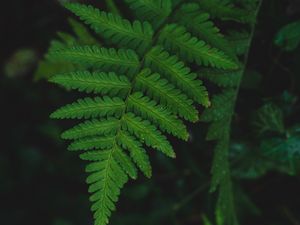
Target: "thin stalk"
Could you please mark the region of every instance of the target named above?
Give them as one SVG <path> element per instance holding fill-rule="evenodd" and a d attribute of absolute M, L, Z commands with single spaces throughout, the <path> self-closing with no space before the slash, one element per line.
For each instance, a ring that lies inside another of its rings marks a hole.
<path fill-rule="evenodd" d="M 222 215 L 228 217 L 224 220 L 228 223 L 233 224 L 235 225 L 238 224 L 238 220 L 236 215 L 235 212 L 235 207 L 233 195 L 232 185 L 230 173 L 230 168 L 228 156 L 230 139 L 231 139 L 230 135 L 225 135 L 224 140 L 227 144 L 226 149 L 223 150 L 226 151 L 227 159 L 228 162 L 226 168 L 224 168 L 224 171 L 227 171 L 219 185 L 219 197 L 217 205 L 217 209 L 221 210 L 224 215 Z M 240 88 L 240 85 L 248 63 L 249 55 L 251 47 L 255 32 L 256 25 L 255 21 L 251 26 L 251 32 L 248 41 L 248 46 L 249 46 L 245 54 L 243 61 L 241 72 L 239 76 L 239 80 L 236 90 L 235 88 L 235 92 L 233 100 L 232 115 L 228 123 L 228 128 L 229 132 L 231 130 L 232 118 L 234 114 L 234 109 L 236 105 L 237 100 Z M 231 197 L 227 197 L 230 199 L 230 205 L 225 205 L 227 206 L 222 205 L 222 200 L 220 197 L 220 193 L 225 189 L 227 189 L 227 193 L 231 193 Z M 260 0 L 254 14 L 255 14 L 255 18 L 257 18 L 259 12 L 262 4 L 262 0 Z M 224 210 L 229 210 L 227 209 L 231 208 L 232 215 L 226 215 L 226 212 L 222 211 Z M 217 223 L 223 223 L 224 221 L 220 222 L 219 220 L 218 222 L 218 215 L 216 215 L 217 219 Z"/>

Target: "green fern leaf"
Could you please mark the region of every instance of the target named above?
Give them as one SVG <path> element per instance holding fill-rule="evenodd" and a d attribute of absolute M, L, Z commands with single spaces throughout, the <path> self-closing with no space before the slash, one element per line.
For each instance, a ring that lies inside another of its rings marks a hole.
<path fill-rule="evenodd" d="M 237 55 L 244 55 L 247 51 L 247 50 L 250 46 L 249 40 L 250 34 L 246 31 L 230 31 L 227 36 L 227 40 L 231 43 L 231 45 L 234 49 Z"/>
<path fill-rule="evenodd" d="M 181 4 L 179 0 L 125 0 L 142 20 L 131 22 L 117 15 L 106 13 L 92 7 L 74 3 L 64 4 L 67 8 L 78 16 L 103 38 L 104 43 L 122 48 L 118 49 L 100 47 L 81 23 L 71 22 L 76 37 L 63 33 L 59 34 L 61 41 L 54 43 L 47 56 L 47 62 L 56 63 L 64 63 L 68 69 L 52 77 L 50 81 L 69 89 L 101 95 L 94 98 L 85 98 L 61 108 L 51 114 L 51 118 L 59 118 L 90 119 L 64 132 L 61 137 L 74 141 L 69 145 L 69 150 L 78 151 L 81 159 L 88 161 L 86 171 L 91 173 L 87 179 L 94 213 L 95 225 L 107 225 L 123 186 L 130 178 L 137 179 L 137 167 L 148 177 L 153 173 L 146 150 L 146 146 L 153 148 L 174 159 L 175 153 L 164 132 L 185 140 L 189 139 L 189 134 L 181 118 L 194 122 L 198 120 L 198 113 L 194 105 L 194 101 L 206 107 L 210 106 L 207 90 L 195 72 L 196 66 L 203 66 L 232 71 L 238 68 L 235 58 L 226 51 L 224 38 L 208 17 L 206 12 L 200 12 L 200 6 L 195 11 L 195 20 L 193 24 L 189 24 L 185 21 L 178 18 Z M 214 126 L 219 126 L 218 122 L 228 119 L 231 105 L 227 106 L 236 96 L 229 91 L 213 98 L 213 105 L 204 112 L 202 120 L 207 121 L 213 121 Z M 229 82 L 230 77 L 207 77 L 203 72 L 200 76 L 210 81 L 232 87 L 234 82 Z M 210 138 L 219 140 L 221 135 L 226 136 L 219 129 Z M 218 114 L 220 106 L 225 111 Z M 168 23 L 178 21 L 179 25 Z"/>
<path fill-rule="evenodd" d="M 219 195 L 216 208 L 216 218 L 218 224 L 229 224 L 238 225 L 238 223 L 235 211 L 232 183 L 231 182 L 229 164 L 228 160 L 229 137 L 229 130 L 227 130 L 230 126 L 230 117 L 226 120 L 222 121 L 222 126 L 224 130 L 222 138 L 219 138 L 216 146 L 214 151 L 215 151 L 211 173 L 212 173 L 212 178 L 211 183 L 210 192 L 215 192 L 219 186 Z"/>
<path fill-rule="evenodd" d="M 162 135 L 156 127 L 152 125 L 149 121 L 145 120 L 144 120 L 139 117 L 134 116 L 134 114 L 130 113 L 123 116 L 123 120 L 124 120 L 123 126 L 129 133 L 133 134 L 148 146 L 158 150 L 170 157 L 175 158 L 175 153 L 172 147 L 168 141 L 167 141 L 166 137 Z"/>
<path fill-rule="evenodd" d="M 151 74 L 150 70 L 146 69 L 141 72 L 137 77 L 137 82 L 136 87 L 144 92 L 158 102 L 168 107 L 174 112 L 178 113 L 182 117 L 189 121 L 196 122 L 198 119 L 198 112 L 192 104 L 194 102 L 186 97 L 181 91 L 177 89 L 165 79 L 161 79 L 159 74 Z"/>
<path fill-rule="evenodd" d="M 41 60 L 38 65 L 37 69 L 34 75 L 34 80 L 37 81 L 41 80 L 42 79 L 46 79 L 51 78 L 51 75 L 59 73 L 64 73 L 68 72 L 73 71 L 75 70 L 73 64 L 69 62 L 65 62 L 61 61 L 62 62 L 55 61 L 57 62 L 51 62 L 46 59 L 45 60 Z"/>
<path fill-rule="evenodd" d="M 230 20 L 242 23 L 254 23 L 255 21 L 255 15 L 254 15 L 252 10 L 247 10 L 235 7 L 232 3 L 232 1 L 224 0 L 199 0 L 197 1 L 199 5 L 201 10 L 204 11 L 208 12 L 214 17 L 221 18 L 219 19 L 226 20 Z"/>
<path fill-rule="evenodd" d="M 172 6 L 171 1 L 169 0 L 125 0 L 130 6 L 140 19 L 148 21 L 152 22 L 151 23 L 154 27 L 158 27 L 164 19 L 168 17 L 171 12 Z"/>
<path fill-rule="evenodd" d="M 183 124 L 181 120 L 177 119 L 166 107 L 159 105 L 154 101 L 149 99 L 148 97 L 144 97 L 142 93 L 138 92 L 129 97 L 128 102 L 128 109 L 135 112 L 136 114 L 141 116 L 142 118 L 147 119 L 159 126 L 162 131 L 165 131 L 184 140 L 187 140 L 189 135 L 184 124 Z"/>
<path fill-rule="evenodd" d="M 90 68 L 102 69 L 103 71 L 116 72 L 122 74 L 126 73 L 130 74 L 134 74 L 136 72 L 139 65 L 138 57 L 133 51 L 120 49 L 121 50 L 116 50 L 112 48 L 108 49 L 95 46 L 74 46 L 76 47 L 67 48 L 51 51 L 49 54 L 50 59 L 53 61 L 57 61 L 62 60 L 67 61 L 84 66 Z"/>
<path fill-rule="evenodd" d="M 37 81 L 46 78 L 50 78 L 53 74 L 71 72 L 69 71 L 74 71 L 77 67 L 72 63 L 68 61 L 62 60 L 57 61 L 51 59 L 50 55 L 49 57 L 49 52 L 54 51 L 56 51 L 67 47 L 65 43 L 64 43 L 60 41 L 54 40 L 52 41 L 51 41 L 49 49 L 47 54 L 45 54 L 44 59 L 39 62 L 37 69 L 34 75 L 34 79 Z"/>
<path fill-rule="evenodd" d="M 236 87 L 238 86 L 241 79 L 241 71 L 239 70 L 219 70 L 208 68 L 210 69 L 203 69 L 199 70 L 198 74 L 201 79 L 206 79 L 220 87 L 228 88 L 232 87 Z"/>
<path fill-rule="evenodd" d="M 229 127 L 228 124 L 230 120 L 230 118 L 225 118 L 227 117 L 223 118 L 223 119 L 211 122 L 211 123 L 208 128 L 206 139 L 207 140 L 211 141 L 214 140 L 219 140 L 224 139 L 224 136 L 230 131 L 226 128 Z"/>
<path fill-rule="evenodd" d="M 146 152 L 142 147 L 141 143 L 139 142 L 132 136 L 126 132 L 122 131 L 119 135 L 119 136 L 118 140 L 120 144 L 130 152 L 130 155 L 133 160 L 139 168 L 145 175 L 146 177 L 150 178 L 152 175 L 152 169 L 149 160 L 149 158 Z"/>
<path fill-rule="evenodd" d="M 102 36 L 107 40 L 111 41 L 112 43 L 117 44 L 122 47 L 125 46 L 136 50 L 141 53 L 145 51 L 150 44 L 152 40 L 152 36 L 153 32 L 150 24 L 146 22 L 142 24 L 138 21 L 133 22 L 133 25 L 127 20 L 121 18 L 120 16 L 109 13 L 103 12 L 91 6 L 87 6 L 82 4 L 74 3 L 66 3 L 65 7 L 81 18 L 86 24 L 90 25 L 92 29 Z"/>
<path fill-rule="evenodd" d="M 151 68 L 152 70 L 157 72 L 165 76 L 169 80 L 170 80 L 185 93 L 191 98 L 197 102 L 207 107 L 210 103 L 208 98 L 208 94 L 205 87 L 203 86 L 201 81 L 196 79 L 197 75 L 195 73 L 191 73 L 191 69 L 185 66 L 183 62 L 178 60 L 177 56 L 170 56 L 168 52 L 164 51 L 162 47 L 157 46 L 150 51 L 146 56 L 145 62 L 147 66 Z"/>
<path fill-rule="evenodd" d="M 74 46 L 76 43 L 76 38 L 75 38 L 71 35 L 67 33 L 63 32 L 57 32 L 57 35 L 63 42 L 64 43 L 61 47 L 65 46 L 64 45 L 69 46 Z"/>
<path fill-rule="evenodd" d="M 91 73 L 87 71 L 80 71 L 76 72 L 65 74 L 56 75 L 49 79 L 49 81 L 63 86 L 69 89 L 76 89 L 80 91 L 84 91 L 88 93 L 92 93 L 91 92 L 104 95 L 108 94 L 114 96 L 120 93 L 121 96 L 125 95 L 131 87 L 130 83 L 125 76 L 118 76 L 114 73 L 110 72 L 110 73 L 97 72 Z"/>
<path fill-rule="evenodd" d="M 213 192 L 217 189 L 218 186 L 224 178 L 223 176 L 227 174 L 223 174 L 227 171 L 222 170 L 227 167 L 223 165 L 226 163 L 228 163 L 228 161 L 223 159 L 226 159 L 228 156 L 226 151 L 223 150 L 228 148 L 228 141 L 224 141 L 227 139 L 223 139 L 217 143 L 215 150 L 216 151 L 214 159 L 213 166 L 211 172 L 213 174 L 212 178 L 210 191 Z"/>
<path fill-rule="evenodd" d="M 200 77 L 208 80 L 215 84 L 221 89 L 222 93 L 213 96 L 211 108 L 206 109 L 201 118 L 203 121 L 211 123 L 208 130 L 207 139 L 210 140 L 216 140 L 217 142 L 214 152 L 214 158 L 211 173 L 212 173 L 211 192 L 215 192 L 218 188 L 219 194 L 215 211 L 217 224 L 225 224 L 238 225 L 238 222 L 236 214 L 233 193 L 234 193 L 231 180 L 230 167 L 228 159 L 230 139 L 230 134 L 232 118 L 234 114 L 234 109 L 238 90 L 241 82 L 241 78 L 244 72 L 245 65 L 242 65 L 240 70 L 232 71 L 220 71 L 215 74 L 215 70 L 211 71 L 210 69 L 200 70 L 199 73 Z M 232 20 L 236 22 L 249 23 L 253 33 L 258 9 L 251 9 L 251 7 L 246 10 L 234 7 L 231 0 L 199 0 L 199 11 L 195 10 L 194 16 L 197 16 L 197 11 L 200 12 L 209 13 L 212 17 L 216 17 L 222 20 Z M 237 55 L 242 55 L 249 51 L 249 45 L 251 42 L 250 37 L 244 38 L 238 46 L 234 42 L 234 38 L 226 37 L 230 43 L 233 43 L 238 48 L 234 49 Z M 238 41 L 239 37 L 236 35 Z"/>
<path fill-rule="evenodd" d="M 137 177 L 137 170 L 135 166 L 132 162 L 130 157 L 126 154 L 119 148 L 115 148 L 117 149 L 115 150 L 113 156 L 118 163 L 119 163 L 122 168 L 132 179 L 136 179 Z"/>
<path fill-rule="evenodd" d="M 60 119 L 67 119 L 71 118 L 73 119 L 77 118 L 78 119 L 85 118 L 85 119 L 98 117 L 101 116 L 113 116 L 113 115 L 117 116 L 121 114 L 125 107 L 124 101 L 117 97 L 111 98 L 107 96 L 102 98 L 98 97 L 93 99 L 89 98 L 80 99 L 75 102 L 62 107 L 54 112 L 50 116 L 51 118 Z"/>
<path fill-rule="evenodd" d="M 115 142 L 115 136 L 106 136 L 108 137 L 103 136 L 101 137 L 88 137 L 76 140 L 69 145 L 68 150 L 73 151 L 85 150 L 98 149 L 104 149 L 111 148 L 114 146 Z"/>
<path fill-rule="evenodd" d="M 163 31 L 160 37 L 160 43 L 165 45 L 168 49 L 175 52 L 179 51 L 182 59 L 186 59 L 190 62 L 195 62 L 199 65 L 210 66 L 223 69 L 237 69 L 237 64 L 220 50 L 211 47 L 204 42 L 191 35 L 183 26 L 179 26 L 175 24 L 171 24 L 166 26 Z"/>
<path fill-rule="evenodd" d="M 230 44 L 220 32 L 220 29 L 216 27 L 210 18 L 210 15 L 207 13 L 201 12 L 200 7 L 195 3 L 187 3 L 182 6 L 180 10 L 176 15 L 176 22 L 181 25 L 185 26 L 191 33 L 207 43 L 213 47 L 218 49 L 224 52 L 229 56 L 234 59 L 236 57 L 234 52 L 232 49 L 234 48 Z M 192 12 L 196 10 L 196 13 Z"/>
<path fill-rule="evenodd" d="M 106 159 L 108 154 L 110 154 L 110 150 L 106 150 L 100 149 L 102 150 L 85 151 L 85 152 L 80 154 L 80 158 L 84 160 L 91 161 L 95 161 L 95 162 L 104 160 Z M 93 167 L 91 166 L 96 164 L 88 164 L 89 167 Z"/>
<path fill-rule="evenodd" d="M 98 43 L 97 41 L 85 26 L 81 23 L 71 18 L 69 18 L 68 21 L 71 26 L 73 31 L 76 35 L 78 40 L 78 43 L 81 45 L 97 45 Z"/>
<path fill-rule="evenodd" d="M 120 121 L 114 118 L 107 118 L 109 119 L 99 120 L 93 119 L 93 120 L 82 123 L 66 131 L 61 135 L 63 139 L 76 139 L 85 137 L 89 136 L 100 135 L 111 135 L 116 134 L 118 129 L 120 125 Z"/>
<path fill-rule="evenodd" d="M 229 90 L 224 90 L 221 94 L 213 96 L 212 103 L 212 107 L 205 110 L 203 114 L 202 115 L 201 120 L 205 122 L 209 122 L 216 121 L 220 120 L 224 118 L 231 118 L 233 111 L 232 113 L 233 108 L 233 104 L 235 97 L 235 91 L 231 89 L 227 89 Z"/>
<path fill-rule="evenodd" d="M 113 149 L 107 151 L 106 157 L 104 157 L 99 161 L 88 165 L 86 169 L 87 172 L 92 173 L 87 177 L 87 182 L 90 186 L 89 191 L 91 194 L 90 201 L 94 202 L 91 209 L 94 211 L 95 225 L 106 225 L 110 216 L 111 216 L 111 211 L 115 211 L 115 202 L 117 202 L 120 194 L 120 190 L 128 180 L 128 177 L 114 157 L 114 152 L 118 150 L 115 148 L 111 148 Z"/>
<path fill-rule="evenodd" d="M 60 40 L 55 40 L 51 42 L 48 52 L 52 52 L 61 49 L 74 46 L 75 45 L 100 45 L 98 42 L 84 25 L 77 21 L 69 17 L 68 21 L 72 29 L 76 36 L 73 36 L 69 34 L 60 32 L 58 36 Z M 38 68 L 35 74 L 35 81 L 44 78 L 48 78 L 54 74 L 63 73 L 73 71 L 76 69 L 82 69 L 77 64 L 77 66 L 70 62 L 59 60 L 61 61 L 53 61 L 49 55 L 50 54 L 46 54 L 43 60 L 39 62 Z"/>

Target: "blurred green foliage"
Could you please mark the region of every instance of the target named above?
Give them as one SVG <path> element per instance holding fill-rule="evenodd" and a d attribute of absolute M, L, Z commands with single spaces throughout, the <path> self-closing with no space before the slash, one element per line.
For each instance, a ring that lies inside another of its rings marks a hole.
<path fill-rule="evenodd" d="M 70 47 L 76 44 L 81 45 L 99 45 L 98 42 L 84 25 L 77 21 L 71 18 L 69 18 L 68 22 L 72 29 L 72 34 L 64 32 L 57 32 L 58 40 L 51 40 L 50 46 L 47 52 L 53 51 L 62 48 L 66 47 Z M 57 74 L 62 73 L 73 71 L 76 69 L 80 69 L 79 65 L 75 69 L 74 65 L 68 61 L 62 61 L 58 62 L 50 59 L 49 58 L 48 54 L 46 54 L 43 59 L 39 62 L 37 70 L 35 71 L 34 78 L 37 81 L 41 79 L 46 79 L 53 74 Z"/>
<path fill-rule="evenodd" d="M 292 51 L 296 49 L 299 45 L 300 41 L 300 21 L 294 21 L 296 22 L 292 22 L 282 27 L 275 36 L 274 43 L 285 51 Z"/>

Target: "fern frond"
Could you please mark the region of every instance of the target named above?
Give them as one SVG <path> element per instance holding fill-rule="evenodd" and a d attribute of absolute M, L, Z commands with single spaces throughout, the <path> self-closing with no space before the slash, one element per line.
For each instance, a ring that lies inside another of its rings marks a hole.
<path fill-rule="evenodd" d="M 227 126 L 230 120 L 228 119 L 230 118 L 223 118 L 220 120 L 214 121 L 209 125 L 206 137 L 206 140 L 211 141 L 215 140 L 219 140 L 223 139 L 225 134 L 229 132 L 229 130 L 228 130 L 226 124 Z"/>
<path fill-rule="evenodd" d="M 41 60 L 38 65 L 37 69 L 34 75 L 34 79 L 37 81 L 42 79 L 51 78 L 51 77 L 53 74 L 70 72 L 75 70 L 75 66 L 71 63 L 70 62 L 66 62 L 60 61 L 62 62 L 57 61 L 55 62 L 51 62 L 46 59 L 45 60 Z"/>
<path fill-rule="evenodd" d="M 136 140 L 133 136 L 124 131 L 123 131 L 119 133 L 118 141 L 120 145 L 127 149 L 130 153 L 130 155 L 133 160 L 146 177 L 150 178 L 152 175 L 152 170 L 151 165 L 149 161 L 149 158 L 146 152 L 143 148 L 141 143 Z"/>
<path fill-rule="evenodd" d="M 175 24 L 171 24 L 166 26 L 160 36 L 160 43 L 167 47 L 171 51 L 180 53 L 180 57 L 189 61 L 190 62 L 194 62 L 201 66 L 201 65 L 224 69 L 237 69 L 237 64 L 220 50 L 211 47 L 204 42 L 191 35 L 184 27 Z"/>
<path fill-rule="evenodd" d="M 230 20 L 242 23 L 253 23 L 255 20 L 255 15 L 254 15 L 252 10 L 247 10 L 235 7 L 232 3 L 231 1 L 223 0 L 198 0 L 197 2 L 199 5 L 201 10 L 204 11 L 208 12 L 214 17 L 220 18 L 222 20 Z"/>
<path fill-rule="evenodd" d="M 73 46 L 75 45 L 77 41 L 76 42 L 76 38 L 69 34 L 64 32 L 57 32 L 57 36 L 62 40 L 64 44 L 61 47 L 65 45 L 66 46 Z"/>
<path fill-rule="evenodd" d="M 211 187 L 210 192 L 214 192 L 219 185 L 219 196 L 217 202 L 216 210 L 216 214 L 220 216 L 222 220 L 221 224 L 228 224 L 237 225 L 239 224 L 237 218 L 235 210 L 234 195 L 230 174 L 229 165 L 228 160 L 223 160 L 228 158 L 228 151 L 224 151 L 224 149 L 228 149 L 229 141 L 229 136 L 217 143 L 215 150 L 216 151 L 213 162 L 212 173 L 213 174 L 211 183 Z"/>
<path fill-rule="evenodd" d="M 223 150 L 228 148 L 228 142 L 226 137 L 225 139 L 223 139 L 217 143 L 215 150 L 216 151 L 211 172 L 213 174 L 212 178 L 210 191 L 213 192 L 215 191 L 222 180 L 224 175 L 225 175 L 222 170 L 227 167 L 222 165 L 228 163 L 227 160 L 223 160 L 226 159 L 228 156 L 228 152 Z"/>
<path fill-rule="evenodd" d="M 207 137 L 208 140 L 216 140 L 217 144 L 214 150 L 214 156 L 212 170 L 211 193 L 218 189 L 219 194 L 215 212 L 216 214 L 217 222 L 221 224 L 228 224 L 237 225 L 238 223 L 235 209 L 232 184 L 230 174 L 230 167 L 228 159 L 230 139 L 230 130 L 237 94 L 239 88 L 245 65 L 242 65 L 240 70 L 232 71 L 220 71 L 216 73 L 216 71 L 208 69 L 199 71 L 200 77 L 208 80 L 220 87 L 222 91 L 221 93 L 214 96 L 212 100 L 212 108 L 206 109 L 201 118 L 203 121 L 211 123 L 208 130 Z M 232 20 L 245 23 L 251 23 L 252 30 L 254 27 L 254 23 L 252 15 L 253 11 L 249 10 L 249 12 L 235 8 L 233 5 L 228 4 L 229 1 L 225 0 L 202 0 L 198 2 L 202 11 L 204 9 L 214 17 L 221 17 L 222 20 Z M 250 42 L 248 37 L 245 43 L 243 39 L 243 42 L 235 51 L 238 56 L 248 51 L 246 45 L 249 46 Z M 221 221 L 217 220 L 222 217 Z"/>
<path fill-rule="evenodd" d="M 151 74 L 150 70 L 146 69 L 141 72 L 137 77 L 137 82 L 136 87 L 144 92 L 150 97 L 171 109 L 172 111 L 177 113 L 182 117 L 190 121 L 195 122 L 198 120 L 198 112 L 192 104 L 194 102 L 186 97 L 179 89 L 177 89 L 165 79 L 161 79 L 159 74 Z"/>
<path fill-rule="evenodd" d="M 49 56 L 49 52 L 53 52 L 67 47 L 65 43 L 64 43 L 60 41 L 54 40 L 50 42 L 50 46 L 47 53 L 45 54 L 44 59 L 39 62 L 37 69 L 34 76 L 35 80 L 40 80 L 44 78 L 50 78 L 53 74 L 71 72 L 69 71 L 73 71 L 78 68 L 72 63 L 68 61 L 62 60 L 51 60 L 51 57 Z"/>
<path fill-rule="evenodd" d="M 75 102 L 62 107 L 54 112 L 50 116 L 51 118 L 60 119 L 67 119 L 71 118 L 73 119 L 77 118 L 78 119 L 85 118 L 85 119 L 98 117 L 105 116 L 117 116 L 121 114 L 125 107 L 125 104 L 123 100 L 117 97 L 111 98 L 106 96 L 102 98 L 98 97 L 93 99 L 89 98 L 80 99 Z"/>
<path fill-rule="evenodd" d="M 219 194 L 216 207 L 216 218 L 221 217 L 223 222 L 220 222 L 220 224 L 229 224 L 238 225 L 235 209 L 234 201 L 232 184 L 230 174 L 230 170 L 228 158 L 228 153 L 230 138 L 230 131 L 231 117 L 233 112 L 231 110 L 231 115 L 227 114 L 228 117 L 222 117 L 217 116 L 220 120 L 213 121 L 210 126 L 207 136 L 207 140 L 217 140 L 216 146 L 214 150 L 214 155 L 211 172 L 212 176 L 210 192 L 215 192 L 219 186 Z M 233 105 L 231 102 L 231 108 Z"/>
<path fill-rule="evenodd" d="M 83 91 L 88 93 L 92 92 L 98 94 L 106 95 L 108 94 L 114 96 L 119 94 L 121 96 L 125 95 L 129 90 L 131 88 L 131 84 L 125 76 L 118 76 L 114 73 L 93 72 L 93 73 L 86 71 L 80 71 L 76 72 L 71 72 L 66 74 L 62 74 L 56 75 L 50 78 L 49 81 L 63 86 L 68 89 L 76 89 L 79 91 Z"/>
<path fill-rule="evenodd" d="M 112 148 L 115 142 L 115 136 L 102 136 L 100 137 L 90 137 L 79 139 L 74 141 L 69 145 L 68 150 L 73 151 L 85 150 L 98 149 L 103 149 Z"/>
<path fill-rule="evenodd" d="M 231 118 L 232 114 L 233 107 L 233 103 L 235 98 L 235 91 L 231 89 L 226 89 L 228 90 L 224 90 L 221 94 L 213 96 L 212 101 L 212 107 L 209 108 L 205 110 L 201 117 L 201 121 L 208 122 L 216 121 L 220 120 L 224 118 Z"/>
<path fill-rule="evenodd" d="M 104 150 L 102 149 L 100 150 L 86 151 L 82 153 L 79 155 L 81 159 L 94 162 L 100 161 L 106 159 L 108 154 L 110 154 L 110 150 L 112 149 L 107 150 L 109 149 Z M 91 167 L 94 165 L 92 164 L 87 165 Z"/>
<path fill-rule="evenodd" d="M 220 28 L 216 27 L 211 19 L 209 14 L 205 12 L 201 12 L 200 7 L 195 3 L 188 3 L 184 4 L 176 15 L 176 23 L 185 26 L 191 33 L 207 43 L 213 47 L 218 49 L 222 51 L 233 59 L 236 57 L 232 47 L 229 41 L 227 41 L 223 34 L 220 33 Z M 191 9 L 197 12 L 195 13 L 191 13 Z"/>
<path fill-rule="evenodd" d="M 208 68 L 210 69 L 203 69 L 199 70 L 198 74 L 201 79 L 206 79 L 220 87 L 224 87 L 226 88 L 233 87 L 237 87 L 240 81 L 241 77 L 241 71 L 239 70 L 220 70 L 212 69 Z"/>
<path fill-rule="evenodd" d="M 171 0 L 125 0 L 125 2 L 129 4 L 130 8 L 136 13 L 139 18 L 143 20 L 150 21 L 151 23 L 154 27 L 158 27 L 161 23 L 162 21 L 168 17 L 171 12 L 172 6 Z"/>
<path fill-rule="evenodd" d="M 231 31 L 227 36 L 228 41 L 230 42 L 234 49 L 237 55 L 241 55 L 245 54 L 247 50 L 250 46 L 249 45 L 249 38 L 250 34 L 246 31 Z"/>
<path fill-rule="evenodd" d="M 226 136 L 228 136 L 230 132 L 231 119 L 233 112 L 233 106 L 235 98 L 235 91 L 232 89 L 225 89 L 222 93 L 213 96 L 212 103 L 212 107 L 205 110 L 202 115 L 201 120 L 205 122 L 210 122 L 206 138 L 208 140 L 216 140 L 220 142 L 230 138 Z M 217 149 L 222 147 L 216 147 Z M 218 154 L 217 152 L 214 154 Z"/>
<path fill-rule="evenodd" d="M 71 18 L 69 18 L 68 21 L 71 26 L 73 31 L 77 37 L 79 44 L 84 45 L 97 45 L 98 43 L 97 41 L 89 31 L 86 26 L 85 26 L 81 23 Z"/>
<path fill-rule="evenodd" d="M 60 40 L 55 40 L 51 42 L 48 52 L 45 56 L 44 59 L 39 62 L 38 68 L 35 74 L 35 81 L 44 78 L 48 78 L 54 74 L 68 72 L 73 71 L 76 69 L 86 69 L 80 67 L 82 66 L 75 65 L 71 62 L 62 60 L 56 61 L 57 60 L 52 60 L 48 53 L 65 48 L 72 47 L 76 45 L 95 45 L 99 46 L 99 43 L 84 25 L 77 21 L 69 17 L 68 21 L 75 35 L 71 35 L 66 33 L 58 32 L 58 36 Z"/>
<path fill-rule="evenodd" d="M 99 47 L 99 43 L 89 36 L 84 26 L 74 21 L 71 24 L 77 37 L 60 33 L 61 41 L 54 44 L 47 57 L 47 61 L 53 63 L 63 62 L 71 66 L 64 72 L 59 71 L 49 80 L 66 88 L 89 93 L 99 94 L 100 97 L 79 99 L 78 101 L 63 107 L 51 114 L 52 118 L 65 119 L 63 118 L 90 119 L 64 132 L 61 137 L 74 141 L 69 145 L 69 150 L 76 151 L 83 150 L 79 153 L 81 159 L 89 161 L 86 170 L 90 174 L 87 179 L 94 213 L 95 225 L 106 225 L 118 199 L 120 190 L 129 178 L 137 179 L 137 167 L 148 177 L 153 173 L 146 150 L 146 146 L 150 147 L 159 151 L 170 157 L 175 158 L 175 153 L 164 132 L 185 140 L 189 139 L 189 134 L 181 118 L 194 122 L 198 120 L 198 113 L 193 103 L 199 103 L 206 107 L 210 106 L 207 90 L 195 72 L 195 66 L 213 67 L 228 73 L 239 67 L 234 57 L 226 50 L 224 38 L 209 18 L 207 12 L 202 12 L 199 6 L 194 10 L 193 23 L 186 23 L 192 14 L 180 20 L 177 13 L 181 5 L 179 0 L 125 0 L 143 21 L 130 22 L 117 15 L 103 12 L 95 8 L 75 3 L 68 3 L 64 5 L 79 17 L 103 38 L 104 42 L 123 49 L 119 49 Z M 213 98 L 212 106 L 204 112 L 202 120 L 212 122 L 218 129 L 219 122 L 228 119 L 232 105 L 228 102 L 236 97 L 231 90 Z M 231 77 L 208 75 L 203 73 L 199 76 L 215 83 L 221 84 L 227 87 L 233 87 L 235 81 L 229 81 Z M 228 133 L 217 130 L 211 134 L 211 139 L 220 139 Z M 173 21 L 180 24 L 168 24 Z"/>
<path fill-rule="evenodd" d="M 86 24 L 90 25 L 93 30 L 102 36 L 107 40 L 111 41 L 112 43 L 117 44 L 121 47 L 128 47 L 136 50 L 141 53 L 151 44 L 153 31 L 151 26 L 148 22 L 144 22 L 143 24 L 139 21 L 135 21 L 131 24 L 128 20 L 122 19 L 120 16 L 109 13 L 104 12 L 94 7 L 76 3 L 66 3 L 65 7 L 81 18 Z"/>
<path fill-rule="evenodd" d="M 154 101 L 149 99 L 148 97 L 144 97 L 142 93 L 137 92 L 129 97 L 128 102 L 128 109 L 131 110 L 143 118 L 151 121 L 160 127 L 160 129 L 180 138 L 184 140 L 188 139 L 189 135 L 184 124 L 183 124 L 181 120 L 177 119 L 165 106 L 159 105 Z"/>
<path fill-rule="evenodd" d="M 200 104 L 204 105 L 206 107 L 210 105 L 207 92 L 201 81 L 196 79 L 197 77 L 196 73 L 191 73 L 191 69 L 185 66 L 183 62 L 178 60 L 177 56 L 173 55 L 171 56 L 168 52 L 164 51 L 162 47 L 158 46 L 152 49 L 146 56 L 145 64 L 153 70 L 165 76 L 169 80 L 170 80 L 185 93 L 191 98 Z"/>
<path fill-rule="evenodd" d="M 119 151 L 115 148 L 106 151 L 106 155 L 97 162 L 92 163 L 87 166 L 86 171 L 91 174 L 88 177 L 86 181 L 90 185 L 89 190 L 91 194 L 90 201 L 94 202 L 91 208 L 94 212 L 95 224 L 98 225 L 106 225 L 110 216 L 111 216 L 111 212 L 115 210 L 115 204 L 118 200 L 120 194 L 120 190 L 128 180 L 127 174 L 125 173 L 120 165 L 115 158 L 115 151 Z"/>
<path fill-rule="evenodd" d="M 94 120 L 87 121 L 78 125 L 62 133 L 61 137 L 64 139 L 76 139 L 85 137 L 89 136 L 100 135 L 111 135 L 116 134 L 118 129 L 120 125 L 120 120 L 118 120 L 114 118 L 107 118 L 109 119 L 100 120 L 92 119 Z"/>
<path fill-rule="evenodd" d="M 135 166 L 131 160 L 131 158 L 119 148 L 116 148 L 116 149 L 113 156 L 120 165 L 124 171 L 125 172 L 129 175 L 128 176 L 132 178 L 132 179 L 136 179 L 137 177 L 137 170 Z"/>
<path fill-rule="evenodd" d="M 158 150 L 170 157 L 175 158 L 175 153 L 172 147 L 164 135 L 162 135 L 160 131 L 148 121 L 134 115 L 134 114 L 130 113 L 123 116 L 124 124 L 123 122 L 123 127 L 130 133 L 135 135 L 140 141 L 144 143 L 148 146 Z"/>
<path fill-rule="evenodd" d="M 135 73 L 139 65 L 139 61 L 137 56 L 134 51 L 130 50 L 126 50 L 122 49 L 116 50 L 112 48 L 108 49 L 106 48 L 102 48 L 95 46 L 75 46 L 73 47 L 60 49 L 49 52 L 49 56 L 51 60 L 56 61 L 62 60 L 67 61 L 84 66 L 89 68 L 89 67 L 103 70 L 112 72 L 113 71 L 122 74 L 126 73 L 131 74 Z"/>

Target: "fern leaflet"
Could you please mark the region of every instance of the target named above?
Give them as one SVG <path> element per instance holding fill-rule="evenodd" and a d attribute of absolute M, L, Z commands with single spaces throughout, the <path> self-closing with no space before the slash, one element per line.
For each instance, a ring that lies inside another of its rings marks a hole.
<path fill-rule="evenodd" d="M 134 11 L 141 20 L 143 20 L 150 21 L 153 26 L 157 27 L 161 24 L 164 19 L 168 17 L 171 12 L 172 6 L 171 0 L 125 0 Z"/>
<path fill-rule="evenodd" d="M 221 51 L 215 48 L 213 48 L 208 45 L 203 41 L 198 39 L 199 38 L 194 37 L 187 31 L 185 27 L 174 24 L 169 24 L 171 25 L 166 26 L 161 37 L 160 42 L 161 44 L 165 44 L 168 49 L 173 52 L 178 51 L 182 59 L 186 59 L 190 62 L 196 62 L 200 66 L 202 65 L 225 69 L 236 69 L 237 65 Z"/>
<path fill-rule="evenodd" d="M 103 12 L 91 6 L 87 6 L 79 4 L 68 3 L 64 6 L 78 16 L 87 24 L 94 30 L 99 34 L 103 36 L 103 38 L 121 46 L 127 46 L 136 50 L 139 52 L 143 52 L 147 48 L 151 42 L 153 33 L 152 28 L 150 24 L 146 22 L 142 23 L 139 21 L 135 21 L 131 24 L 128 20 L 123 19 L 116 15 L 109 13 Z"/>

